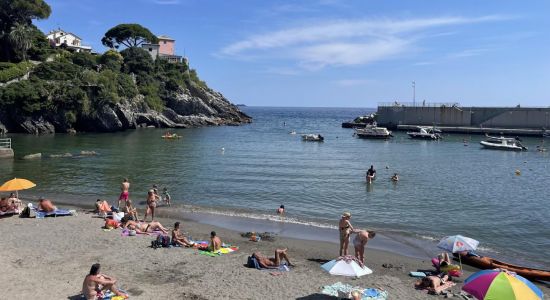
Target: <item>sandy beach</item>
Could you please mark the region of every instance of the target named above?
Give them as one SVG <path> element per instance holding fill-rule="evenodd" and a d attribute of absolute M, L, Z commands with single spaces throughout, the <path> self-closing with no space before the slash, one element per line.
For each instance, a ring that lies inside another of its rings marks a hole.
<path fill-rule="evenodd" d="M 4 255 L 0 280 L 3 284 L 3 296 L 7 299 L 79 299 L 83 279 L 93 263 L 102 263 L 102 272 L 118 279 L 118 285 L 129 293 L 131 299 L 334 299 L 320 294 L 322 286 L 340 282 L 362 287 L 379 288 L 388 292 L 388 299 L 432 299 L 436 297 L 413 288 L 414 279 L 408 276 L 408 271 L 431 268 L 429 262 L 366 248 L 366 264 L 374 273 L 357 279 L 330 275 L 320 269 L 320 264 L 337 256 L 337 245 L 333 243 L 301 240 L 278 237 L 273 241 L 253 242 L 241 237 L 239 233 L 208 225 L 182 220 L 182 231 L 187 232 L 195 239 L 206 240 L 210 231 L 215 229 L 224 242 L 239 246 L 239 251 L 217 257 L 200 256 L 197 250 L 182 248 L 168 248 L 152 249 L 150 245 L 154 237 L 142 235 L 131 237 L 121 236 L 121 230 L 103 231 L 104 220 L 86 210 L 78 209 L 78 216 L 38 219 L 23 219 L 15 216 L 1 219 L 0 233 L 3 241 L 0 245 L 0 252 Z M 245 267 L 246 259 L 254 250 L 272 256 L 274 248 L 287 247 L 291 258 L 296 265 L 291 271 L 275 276 L 268 272 Z M 474 271 L 466 267 L 466 273 L 450 291 L 460 292 L 461 281 Z M 158 219 L 163 224 L 171 229 L 175 219 Z M 541 287 L 547 293 L 548 287 Z"/>

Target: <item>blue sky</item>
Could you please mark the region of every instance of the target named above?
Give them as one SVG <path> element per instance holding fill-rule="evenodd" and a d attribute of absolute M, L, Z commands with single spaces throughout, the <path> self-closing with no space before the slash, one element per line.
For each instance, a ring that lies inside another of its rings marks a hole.
<path fill-rule="evenodd" d="M 458 102 L 464 105 L 487 106 L 550 106 L 550 20 L 547 16 L 550 9 L 550 1 L 464 0 L 449 1 L 435 0 L 383 0 L 315 0 L 293 1 L 244 0 L 240 1 L 174 0 L 45 0 L 53 7 L 50 18 L 36 23 L 45 32 L 58 27 L 79 35 L 85 43 L 102 53 L 105 49 L 99 41 L 108 29 L 120 23 L 140 23 L 157 35 L 166 34 L 176 39 L 176 52 L 189 58 L 191 67 L 197 69 L 200 77 L 233 102 L 257 106 L 372 107 L 387 101 L 413 101 L 412 81 L 416 81 L 416 100 L 430 102 Z"/>

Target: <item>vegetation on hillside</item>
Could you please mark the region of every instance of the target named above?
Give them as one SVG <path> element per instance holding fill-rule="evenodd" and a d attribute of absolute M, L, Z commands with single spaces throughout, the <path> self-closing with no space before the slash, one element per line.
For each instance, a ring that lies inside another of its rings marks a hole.
<path fill-rule="evenodd" d="M 28 80 L 23 80 L 0 87 L 0 107 L 4 115 L 23 117 L 28 116 L 49 116 L 57 122 L 56 126 L 73 129 L 80 119 L 89 119 L 99 112 L 105 105 L 114 105 L 123 101 L 128 103 L 161 111 L 169 97 L 176 92 L 180 92 L 192 85 L 208 88 L 204 82 L 199 79 L 195 70 L 189 69 L 186 63 L 169 63 L 162 59 L 153 60 L 147 51 L 137 46 L 144 42 L 156 42 L 156 37 L 146 28 L 138 24 L 122 24 L 109 29 L 103 38 L 102 43 L 112 48 L 101 55 L 79 52 L 71 52 L 64 49 L 55 49 L 50 46 L 44 35 L 32 23 L 33 19 L 47 18 L 51 12 L 49 7 L 43 0 L 0 0 L 0 42 L 2 49 L 0 56 L 0 82 L 5 82 L 22 76 L 32 69 Z M 28 59 L 37 61 L 36 65 L 29 63 Z M 120 46 L 125 48 L 118 52 Z"/>

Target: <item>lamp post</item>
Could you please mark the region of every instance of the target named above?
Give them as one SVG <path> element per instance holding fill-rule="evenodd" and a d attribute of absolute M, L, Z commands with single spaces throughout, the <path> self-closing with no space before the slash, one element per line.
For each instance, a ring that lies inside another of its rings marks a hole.
<path fill-rule="evenodd" d="M 413 106 L 415 106 L 415 81 L 412 81 L 413 95 Z"/>

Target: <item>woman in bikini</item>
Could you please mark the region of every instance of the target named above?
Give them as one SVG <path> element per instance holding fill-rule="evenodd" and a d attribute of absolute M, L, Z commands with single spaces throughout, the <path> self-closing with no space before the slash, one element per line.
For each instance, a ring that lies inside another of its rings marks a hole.
<path fill-rule="evenodd" d="M 169 233 L 168 232 L 166 228 L 162 226 L 159 222 L 155 221 L 153 221 L 147 224 L 148 223 L 140 223 L 130 220 L 125 223 L 121 224 L 123 228 L 127 228 L 131 230 L 135 230 L 137 232 L 135 233 L 143 234 L 147 234 L 151 233 L 155 230 L 158 230 L 165 234 Z"/>
<path fill-rule="evenodd" d="M 156 206 L 156 203 L 158 199 L 158 195 L 155 194 L 154 190 L 149 190 L 147 200 L 147 209 L 145 213 L 144 220 L 145 222 L 147 217 L 147 216 L 150 212 L 151 213 L 152 219 L 153 222 L 154 220 L 154 214 Z"/>
<path fill-rule="evenodd" d="M 125 203 L 125 207 L 126 213 L 132 217 L 135 221 L 139 220 L 138 217 L 137 209 L 134 206 L 133 208 L 132 202 L 129 198 Z"/>
<path fill-rule="evenodd" d="M 255 257 L 259 264 L 262 268 L 266 268 L 277 269 L 281 264 L 283 259 L 286 260 L 288 266 L 292 266 L 287 253 L 287 249 L 283 249 L 276 249 L 275 252 L 275 256 L 272 258 L 268 258 L 264 256 L 259 252 L 255 252 L 252 256 Z"/>
<path fill-rule="evenodd" d="M 354 231 L 353 227 L 350 222 L 351 214 L 352 213 L 346 212 L 342 215 L 340 222 L 339 220 L 340 245 L 340 250 L 339 255 L 342 256 L 348 255 L 348 249 L 350 237 L 350 234 Z"/>
<path fill-rule="evenodd" d="M 358 231 L 353 241 L 353 243 L 355 251 L 355 256 L 363 265 L 364 263 L 364 255 L 365 247 L 367 243 L 370 239 L 374 238 L 376 234 L 374 231 L 361 230 L 359 231 Z"/>

